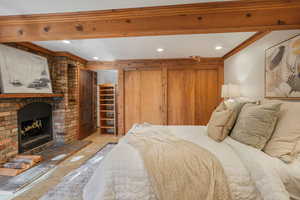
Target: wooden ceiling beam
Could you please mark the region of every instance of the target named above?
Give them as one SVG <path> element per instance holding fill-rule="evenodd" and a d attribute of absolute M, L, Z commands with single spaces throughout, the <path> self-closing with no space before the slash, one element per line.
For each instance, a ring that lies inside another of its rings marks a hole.
<path fill-rule="evenodd" d="M 300 1 L 284 0 L 252 0 L 250 1 L 229 1 L 191 4 L 153 7 L 122 9 L 99 11 L 76 12 L 72 13 L 46 14 L 31 15 L 5 16 L 0 16 L 0 42 L 13 42 L 34 41 L 75 39 L 98 38 L 117 37 L 182 34 L 213 33 L 230 32 L 261 31 L 269 30 L 300 29 Z"/>
<path fill-rule="evenodd" d="M 240 44 L 229 52 L 223 56 L 223 58 L 224 60 L 236 54 L 250 45 L 258 40 L 262 38 L 266 35 L 270 33 L 272 31 L 260 31 L 262 32 L 258 32 Z"/>
<path fill-rule="evenodd" d="M 86 68 L 90 70 L 119 70 L 127 68 L 137 68 L 135 69 L 141 68 L 156 67 L 169 66 L 169 67 L 181 65 L 188 65 L 190 66 L 197 65 L 200 63 L 203 65 L 215 65 L 221 63 L 223 63 L 223 59 L 218 57 L 212 58 L 214 57 L 208 58 L 202 57 L 200 62 L 195 60 L 191 58 L 184 58 L 162 59 L 136 59 L 128 60 L 106 61 L 91 61 L 87 63 Z"/>

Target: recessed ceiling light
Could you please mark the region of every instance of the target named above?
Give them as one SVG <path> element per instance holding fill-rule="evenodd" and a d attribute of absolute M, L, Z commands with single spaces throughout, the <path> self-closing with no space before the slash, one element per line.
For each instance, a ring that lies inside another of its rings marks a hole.
<path fill-rule="evenodd" d="M 165 50 L 162 48 L 157 48 L 157 52 L 163 52 Z"/>
<path fill-rule="evenodd" d="M 63 40 L 62 42 L 66 44 L 70 44 L 71 42 L 68 40 Z"/>
<path fill-rule="evenodd" d="M 98 60 L 100 58 L 98 57 L 93 57 L 94 60 Z"/>
<path fill-rule="evenodd" d="M 216 46 L 215 48 L 216 50 L 220 50 L 224 48 L 221 46 Z"/>

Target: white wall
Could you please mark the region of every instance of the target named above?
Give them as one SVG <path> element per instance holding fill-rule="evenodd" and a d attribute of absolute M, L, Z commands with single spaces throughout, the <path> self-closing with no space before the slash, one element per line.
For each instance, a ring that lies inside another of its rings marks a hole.
<path fill-rule="evenodd" d="M 241 87 L 241 92 L 242 96 L 251 98 L 256 99 L 262 99 L 264 96 L 264 78 L 265 56 L 265 49 L 292 37 L 296 35 L 300 34 L 300 30 L 291 30 L 287 31 L 276 31 L 272 32 L 249 46 L 233 56 L 225 60 L 225 68 L 224 75 L 225 84 L 231 83 L 234 84 L 239 84 Z"/>
<path fill-rule="evenodd" d="M 117 84 L 117 80 L 118 72 L 117 70 L 98 70 L 97 72 L 97 76 L 98 84 L 103 84 L 108 83 Z"/>

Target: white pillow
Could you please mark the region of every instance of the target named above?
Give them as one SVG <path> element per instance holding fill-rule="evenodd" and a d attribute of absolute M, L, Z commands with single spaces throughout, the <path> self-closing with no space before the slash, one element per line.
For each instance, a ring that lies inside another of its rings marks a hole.
<path fill-rule="evenodd" d="M 272 137 L 263 150 L 263 151 L 271 156 L 280 158 L 282 160 L 288 163 L 292 162 L 300 153 L 300 102 L 282 102 L 281 110 L 280 110 L 278 122 Z"/>

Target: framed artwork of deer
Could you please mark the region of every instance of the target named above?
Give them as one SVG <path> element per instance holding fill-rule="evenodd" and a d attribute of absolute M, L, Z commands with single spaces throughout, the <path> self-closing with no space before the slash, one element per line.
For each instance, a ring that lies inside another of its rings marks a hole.
<path fill-rule="evenodd" d="M 284 99 L 300 99 L 300 34 L 294 37 L 273 46 L 269 48 L 265 51 L 265 98 Z"/>

